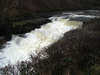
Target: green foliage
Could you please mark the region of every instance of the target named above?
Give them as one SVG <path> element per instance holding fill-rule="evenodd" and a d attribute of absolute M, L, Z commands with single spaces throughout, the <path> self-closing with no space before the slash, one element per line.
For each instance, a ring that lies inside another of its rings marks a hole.
<path fill-rule="evenodd" d="M 100 64 L 94 64 L 96 65 L 92 66 L 90 70 L 91 70 L 91 75 L 100 75 Z"/>

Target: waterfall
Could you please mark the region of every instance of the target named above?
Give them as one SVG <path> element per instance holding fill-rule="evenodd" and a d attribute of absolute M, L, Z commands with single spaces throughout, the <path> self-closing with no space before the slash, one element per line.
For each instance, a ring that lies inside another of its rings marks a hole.
<path fill-rule="evenodd" d="M 30 59 L 30 55 L 33 55 L 33 57 L 37 56 L 39 52 L 41 52 L 43 49 L 48 47 L 58 40 L 64 36 L 64 32 L 65 33 L 72 30 L 79 28 L 83 27 L 82 26 L 82 22 L 78 21 L 71 21 L 71 20 L 60 17 L 52 17 L 51 22 L 43 25 L 39 28 L 37 29 L 36 27 L 36 29 L 24 34 L 24 37 L 16 36 L 18 35 L 13 35 L 11 40 L 5 43 L 7 44 L 3 45 L 6 46 L 0 50 L 1 51 L 0 54 L 0 68 L 7 66 L 8 64 L 12 65 L 16 65 L 16 64 L 21 62 L 24 61 L 31 61 Z M 45 56 L 45 55 L 41 57 L 42 58 L 46 57 Z"/>

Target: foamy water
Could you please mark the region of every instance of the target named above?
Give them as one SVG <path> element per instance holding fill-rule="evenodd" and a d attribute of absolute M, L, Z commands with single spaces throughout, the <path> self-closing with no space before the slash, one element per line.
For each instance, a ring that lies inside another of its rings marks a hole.
<path fill-rule="evenodd" d="M 44 50 L 42 49 L 49 46 L 64 36 L 64 32 L 65 33 L 71 30 L 79 28 L 82 26 L 82 22 L 78 21 L 71 21 L 68 19 L 64 19 L 60 17 L 58 17 L 52 18 L 54 17 L 51 18 L 52 22 L 42 25 L 39 29 L 32 30 L 32 31 L 25 34 L 23 35 L 26 37 L 14 36 L 13 36 L 11 41 L 9 41 L 5 44 L 5 48 L 1 49 L 0 51 L 3 51 L 1 52 L 0 53 L 0 68 L 3 67 L 7 66 L 8 64 L 12 65 L 16 65 L 18 61 L 19 62 L 24 61 L 29 61 L 30 59 L 30 55 L 32 54 L 33 56 L 37 56 L 38 53 L 42 51 L 40 50 Z"/>

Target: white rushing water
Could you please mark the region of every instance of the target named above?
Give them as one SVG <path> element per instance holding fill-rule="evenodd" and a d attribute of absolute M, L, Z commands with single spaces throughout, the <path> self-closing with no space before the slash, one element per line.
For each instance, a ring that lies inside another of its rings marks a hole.
<path fill-rule="evenodd" d="M 52 18 L 54 17 L 50 18 L 52 19 L 52 22 L 42 25 L 39 29 L 32 30 L 32 31 L 25 34 L 23 35 L 26 37 L 14 36 L 13 36 L 11 41 L 9 41 L 5 44 L 5 48 L 1 49 L 0 52 L 1 50 L 0 55 L 0 68 L 7 66 L 8 64 L 12 65 L 16 65 L 18 61 L 19 62 L 24 61 L 28 61 L 30 57 L 31 53 L 33 56 L 37 56 L 38 53 L 42 51 L 40 50 L 44 50 L 42 49 L 49 46 L 64 36 L 64 32 L 65 33 L 71 30 L 79 28 L 82 26 L 82 22 L 78 21 L 71 21 L 68 19 L 66 19 L 59 17 Z"/>

